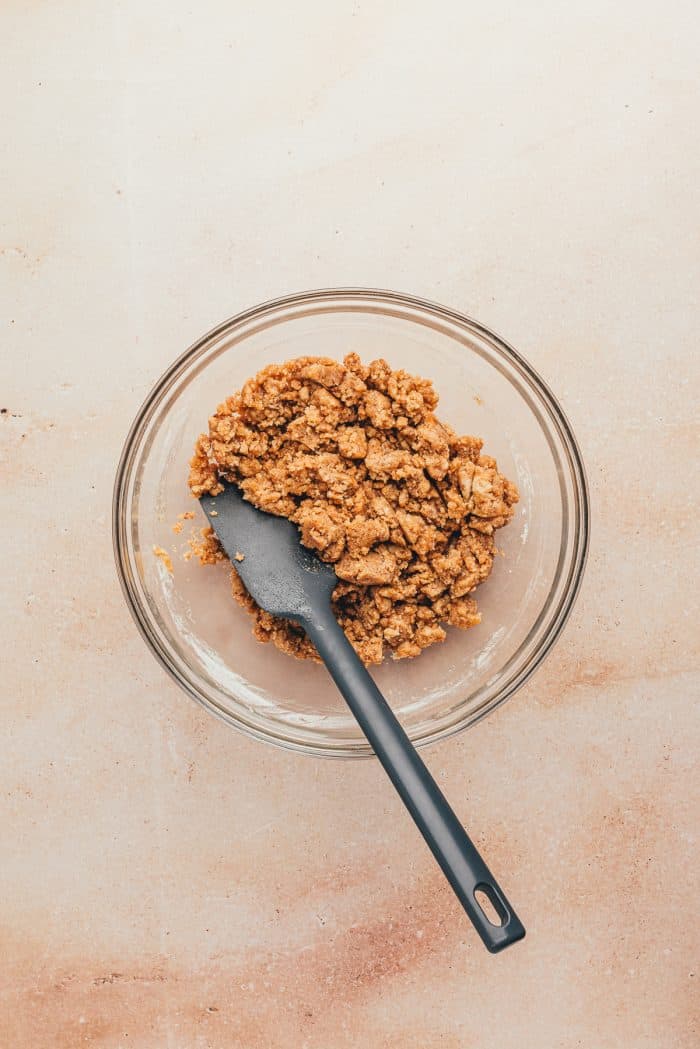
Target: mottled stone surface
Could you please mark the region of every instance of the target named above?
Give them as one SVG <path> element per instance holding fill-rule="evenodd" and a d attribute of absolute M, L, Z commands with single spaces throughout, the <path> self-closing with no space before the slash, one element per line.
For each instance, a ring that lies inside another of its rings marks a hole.
<path fill-rule="evenodd" d="M 691 569 L 698 487 L 693 402 L 698 380 L 698 286 L 697 10 L 687 2 L 566 5 L 258 4 L 58 0 L 3 6 L 0 281 L 2 341 L 0 440 L 4 556 L 0 907 L 0 1045 L 13 1049 L 346 1049 L 691 1049 L 698 1044 L 698 721 L 697 584 Z M 587 460 L 593 495 L 593 540 L 585 587 L 565 635 L 544 668 L 515 699 L 474 730 L 427 752 L 427 760 L 516 902 L 529 931 L 526 942 L 494 959 L 483 950 L 374 762 L 324 762 L 268 749 L 219 724 L 180 693 L 152 659 L 128 617 L 112 567 L 108 504 L 124 433 L 154 378 L 201 332 L 238 309 L 291 290 L 354 283 L 407 290 L 459 307 L 505 334 L 546 377 L 570 414 Z"/>

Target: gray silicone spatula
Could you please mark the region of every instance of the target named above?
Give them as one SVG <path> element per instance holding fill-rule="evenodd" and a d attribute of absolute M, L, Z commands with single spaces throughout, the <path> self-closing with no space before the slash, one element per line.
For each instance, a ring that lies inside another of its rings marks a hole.
<path fill-rule="evenodd" d="M 428 771 L 411 742 L 333 615 L 330 597 L 338 580 L 334 570 L 301 545 L 297 527 L 286 519 L 265 513 L 245 501 L 238 487 L 228 484 L 220 495 L 202 497 L 201 504 L 213 528 L 250 594 L 265 611 L 300 623 L 314 645 L 481 938 L 491 953 L 499 951 L 525 936 L 525 930 L 490 871 Z M 490 902 L 494 921 L 490 919 L 479 901 L 480 896 Z"/>

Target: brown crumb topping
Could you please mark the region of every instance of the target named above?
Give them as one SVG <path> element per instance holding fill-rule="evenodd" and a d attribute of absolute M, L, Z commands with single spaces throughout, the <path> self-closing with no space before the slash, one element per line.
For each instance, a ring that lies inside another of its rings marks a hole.
<path fill-rule="evenodd" d="M 173 574 L 173 565 L 171 557 L 167 550 L 159 546 L 153 546 L 153 554 L 160 560 L 171 575 Z"/>
<path fill-rule="evenodd" d="M 481 622 L 473 592 L 490 574 L 495 553 L 494 532 L 511 520 L 518 497 L 516 486 L 499 473 L 495 460 L 483 453 L 480 438 L 458 435 L 433 414 L 439 399 L 431 382 L 375 360 L 366 367 L 353 352 L 340 363 L 331 359 L 306 357 L 265 368 L 219 406 L 196 445 L 188 482 L 195 497 L 220 492 L 221 479 L 238 484 L 247 498 L 261 509 L 289 518 L 300 527 L 302 542 L 335 567 L 339 580 L 333 596 L 334 614 L 366 664 L 380 663 L 388 650 L 394 658 L 412 657 L 446 636 L 444 625 L 468 628 Z M 300 626 L 259 610 L 235 571 L 231 574 L 233 595 L 253 615 L 255 637 L 300 658 L 318 658 Z M 189 543 L 194 552 L 205 565 L 226 559 L 210 527 Z"/>
<path fill-rule="evenodd" d="M 192 520 L 194 517 L 194 511 L 187 511 L 179 514 L 175 523 L 172 527 L 172 531 L 176 534 L 182 533 L 184 526 L 184 522 L 187 520 Z"/>

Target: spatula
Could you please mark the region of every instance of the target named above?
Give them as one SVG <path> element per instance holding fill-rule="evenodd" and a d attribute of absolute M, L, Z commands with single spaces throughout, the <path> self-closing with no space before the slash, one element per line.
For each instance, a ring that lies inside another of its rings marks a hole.
<path fill-rule="evenodd" d="M 201 497 L 203 509 L 220 542 L 250 594 L 265 611 L 300 623 L 320 656 L 489 952 L 497 952 L 525 936 L 524 928 L 472 841 L 471 841 L 334 616 L 330 599 L 338 580 L 334 569 L 301 544 L 297 527 L 287 519 L 262 512 L 245 500 L 237 486 L 227 484 L 221 494 Z M 492 920 L 480 902 L 483 898 Z"/>

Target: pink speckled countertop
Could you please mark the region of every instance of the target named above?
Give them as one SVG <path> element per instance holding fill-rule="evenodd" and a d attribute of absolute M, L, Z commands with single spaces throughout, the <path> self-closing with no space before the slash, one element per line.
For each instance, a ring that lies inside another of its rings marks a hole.
<path fill-rule="evenodd" d="M 0 1048 L 5 1049 L 576 1049 L 694 1049 L 698 1044 L 698 615 L 691 560 L 698 492 L 696 431 L 698 246 L 697 11 L 691 3 L 497 5 L 259 4 L 59 0 L 49 4 L 4 4 L 0 19 L 3 44 L 0 275 L 2 354 L 3 641 L 0 908 Z M 247 305 L 300 288 L 347 284 L 394 287 L 448 303 L 486 322 L 515 344 L 547 379 L 570 415 L 587 461 L 593 497 L 593 540 L 584 590 L 563 638 L 541 672 L 510 702 L 471 732 L 428 750 L 426 759 L 518 906 L 529 932 L 525 942 L 495 958 L 486 954 L 374 762 L 323 762 L 264 747 L 219 724 L 180 693 L 148 653 L 124 607 L 112 563 L 109 508 L 114 471 L 125 431 L 154 378 L 202 331 Z"/>

